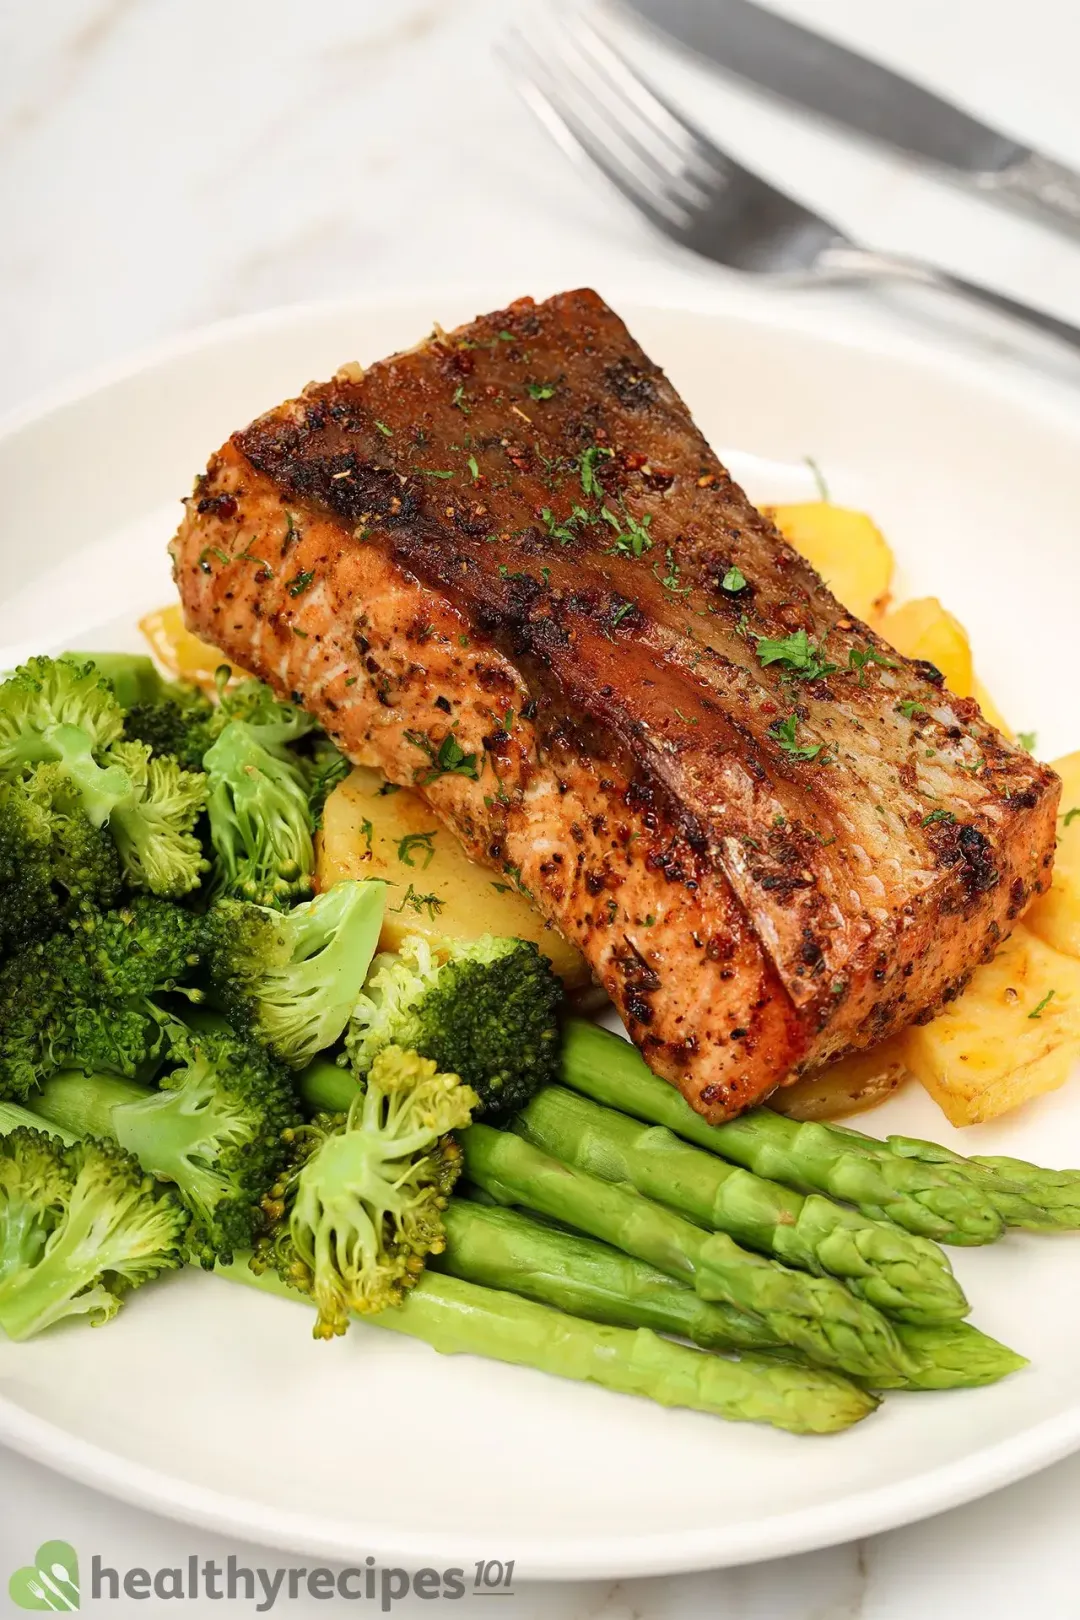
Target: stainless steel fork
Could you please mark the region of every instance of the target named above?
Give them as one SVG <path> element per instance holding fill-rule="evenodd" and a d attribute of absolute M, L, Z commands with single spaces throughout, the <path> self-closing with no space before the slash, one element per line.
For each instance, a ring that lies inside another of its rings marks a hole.
<path fill-rule="evenodd" d="M 960 295 L 1080 348 L 1080 327 L 916 258 L 869 249 L 735 161 L 648 85 L 601 33 L 602 20 L 591 21 L 574 9 L 558 10 L 558 27 L 515 29 L 499 49 L 521 95 L 563 149 L 576 159 L 587 158 L 664 235 L 708 258 L 736 270 L 784 278 L 799 285 L 857 279 L 894 279 Z"/>

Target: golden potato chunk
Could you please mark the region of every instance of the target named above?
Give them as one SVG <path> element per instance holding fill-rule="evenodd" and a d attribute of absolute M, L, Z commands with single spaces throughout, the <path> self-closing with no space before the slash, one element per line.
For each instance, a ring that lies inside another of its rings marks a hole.
<path fill-rule="evenodd" d="M 1062 779 L 1063 787 L 1059 810 L 1057 847 L 1051 889 L 1035 901 L 1025 916 L 1025 924 L 1047 944 L 1067 955 L 1080 958 L 1080 751 L 1054 761 L 1052 767 Z"/>
<path fill-rule="evenodd" d="M 590 984 L 590 971 L 578 950 L 547 925 L 529 900 L 493 872 L 470 861 L 452 833 L 443 826 L 419 797 L 405 789 L 389 790 L 380 772 L 358 766 L 327 800 L 317 846 L 317 887 L 324 890 L 343 878 L 381 877 L 390 885 L 380 947 L 393 950 L 407 934 L 421 934 L 430 939 L 475 939 L 487 933 L 533 940 L 571 990 Z"/>
<path fill-rule="evenodd" d="M 977 968 L 966 990 L 928 1025 L 910 1028 L 902 1038 L 907 1064 L 955 1126 L 986 1122 L 1064 1084 L 1080 1054 L 1080 961 L 1055 950 L 1021 922 L 992 961 Z"/>
<path fill-rule="evenodd" d="M 865 513 L 823 501 L 779 505 L 766 510 L 786 540 L 811 563 L 837 598 L 856 616 L 866 621 L 882 611 L 887 601 L 894 567 L 893 555 L 881 532 Z"/>
<path fill-rule="evenodd" d="M 232 664 L 217 649 L 202 641 L 185 627 L 181 605 L 177 602 L 150 613 L 139 621 L 139 626 L 157 660 L 173 678 L 198 685 L 212 695 L 216 688 L 216 672 L 224 664 L 229 664 L 234 678 L 244 678 L 247 672 Z"/>
<path fill-rule="evenodd" d="M 934 596 L 909 601 L 886 614 L 877 626 L 881 635 L 900 652 L 909 658 L 929 661 L 940 670 L 950 691 L 957 697 L 972 696 L 975 681 L 970 642 L 964 627 Z"/>
<path fill-rule="evenodd" d="M 768 1107 L 799 1121 L 836 1119 L 874 1107 L 896 1091 L 911 1075 L 906 1063 L 902 1037 L 897 1036 L 868 1051 L 852 1053 L 790 1084 L 781 1087 L 768 1098 Z"/>

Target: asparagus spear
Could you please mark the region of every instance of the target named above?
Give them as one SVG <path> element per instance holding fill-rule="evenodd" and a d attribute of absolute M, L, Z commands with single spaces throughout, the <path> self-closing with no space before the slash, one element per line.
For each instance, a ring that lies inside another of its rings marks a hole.
<path fill-rule="evenodd" d="M 890 1151 L 902 1158 L 944 1167 L 977 1188 L 987 1197 L 1007 1226 L 1036 1230 L 1080 1230 L 1080 1172 L 1047 1170 L 1019 1159 L 997 1156 L 976 1156 L 967 1158 L 941 1146 L 921 1139 L 890 1135 L 885 1144 Z"/>
<path fill-rule="evenodd" d="M 663 1126 L 648 1126 L 556 1085 L 543 1088 L 519 1114 L 514 1128 L 547 1153 L 604 1180 L 626 1183 L 711 1230 L 724 1231 L 740 1243 L 812 1274 L 840 1276 L 861 1297 L 888 1314 L 914 1322 L 950 1321 L 964 1317 L 970 1309 L 942 1251 L 935 1244 L 865 1217 L 816 1194 L 806 1197 L 791 1189 L 763 1179 L 684 1142 Z"/>
<path fill-rule="evenodd" d="M 646 1264 L 603 1244 L 514 1210 L 454 1196 L 445 1215 L 447 1249 L 430 1264 L 467 1281 L 513 1292 L 577 1315 L 623 1327 L 644 1326 L 690 1340 L 705 1350 L 753 1350 L 789 1355 L 763 1320 L 718 1302 L 705 1302 L 690 1288 Z M 897 1378 L 880 1386 L 937 1389 L 991 1384 L 1025 1363 L 1024 1359 L 965 1323 L 926 1326 L 899 1324 L 896 1332 L 918 1366 L 908 1379 Z"/>
<path fill-rule="evenodd" d="M 365 1320 L 421 1340 L 443 1353 L 471 1353 L 650 1398 L 663 1405 L 684 1407 L 738 1421 L 761 1421 L 797 1433 L 832 1433 L 847 1427 L 868 1414 L 876 1404 L 874 1397 L 837 1374 L 781 1360 L 751 1356 L 730 1360 L 671 1342 L 645 1328 L 629 1329 L 582 1320 L 514 1295 L 429 1271 L 400 1305 Z M 221 1275 L 285 1297 L 301 1298 L 270 1270 L 257 1275 L 238 1259 L 218 1271 Z"/>
<path fill-rule="evenodd" d="M 583 1094 L 655 1124 L 666 1125 L 677 1134 L 761 1176 L 803 1190 L 814 1190 L 853 1204 L 871 1219 L 886 1219 L 916 1235 L 954 1244 L 971 1245 L 994 1241 L 1003 1231 L 1003 1220 L 981 1189 L 939 1166 L 901 1158 L 873 1139 L 821 1123 L 797 1123 L 765 1108 L 715 1127 L 698 1115 L 671 1085 L 652 1074 L 631 1044 L 585 1020 L 570 1019 L 564 1030 L 563 1082 Z"/>
<path fill-rule="evenodd" d="M 760 1316 L 781 1340 L 820 1364 L 833 1366 L 872 1383 L 884 1377 L 910 1377 L 916 1368 L 887 1320 L 831 1277 L 809 1277 L 739 1248 L 725 1233 L 710 1233 L 626 1187 L 599 1180 L 546 1155 L 518 1136 L 476 1123 L 461 1135 L 467 1176 L 502 1203 L 523 1205 L 565 1222 L 689 1283 L 704 1299 L 720 1301 Z"/>

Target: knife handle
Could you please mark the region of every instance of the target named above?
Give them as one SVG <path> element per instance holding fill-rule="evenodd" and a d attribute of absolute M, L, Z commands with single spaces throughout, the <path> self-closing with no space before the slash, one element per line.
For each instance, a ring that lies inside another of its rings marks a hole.
<path fill-rule="evenodd" d="M 1075 233 L 1080 233 L 1080 173 L 1037 152 L 1031 151 L 1001 170 L 981 173 L 971 177 L 976 188 L 984 194 L 1034 212 Z"/>

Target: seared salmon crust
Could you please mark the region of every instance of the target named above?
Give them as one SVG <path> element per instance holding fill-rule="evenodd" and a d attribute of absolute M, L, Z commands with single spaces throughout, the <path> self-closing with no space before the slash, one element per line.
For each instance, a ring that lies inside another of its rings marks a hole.
<path fill-rule="evenodd" d="M 712 1121 L 734 1115 L 803 1070 L 931 1015 L 995 949 L 1052 871 L 1059 780 L 985 722 L 974 700 L 952 697 L 934 667 L 905 660 L 844 608 L 727 475 L 667 380 L 593 291 L 517 303 L 368 368 L 349 367 L 233 435 L 198 480 L 173 547 L 176 577 L 191 628 L 316 714 L 348 756 L 419 792 L 477 860 L 529 893 L 548 920 L 581 948 L 648 1062 Z"/>

